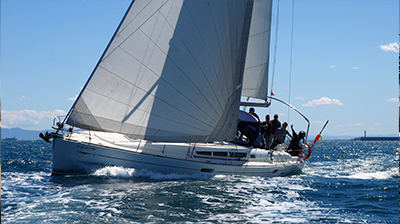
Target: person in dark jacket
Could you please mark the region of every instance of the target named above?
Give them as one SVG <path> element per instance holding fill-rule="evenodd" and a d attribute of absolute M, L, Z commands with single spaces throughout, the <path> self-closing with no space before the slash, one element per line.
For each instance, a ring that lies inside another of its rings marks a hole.
<path fill-rule="evenodd" d="M 271 136 L 272 124 L 270 120 L 270 116 L 268 115 L 265 116 L 265 122 L 264 120 L 261 124 L 261 133 L 263 138 L 265 149 L 269 149 L 270 145 Z"/>
<path fill-rule="evenodd" d="M 273 150 L 276 146 L 285 142 L 286 136 L 289 136 L 291 140 L 293 138 L 290 134 L 286 129 L 286 128 L 288 125 L 285 121 L 282 125 L 282 127 L 277 129 L 274 136 L 274 140 L 271 146 L 271 147 Z"/>
<path fill-rule="evenodd" d="M 293 137 L 289 146 L 288 151 L 292 156 L 298 156 L 301 154 L 302 150 L 300 150 L 300 141 L 304 139 L 305 137 L 305 133 L 304 131 L 300 131 L 299 134 L 296 133 L 293 127 L 293 125 L 291 125 L 292 135 Z"/>
<path fill-rule="evenodd" d="M 274 118 L 271 122 L 272 123 L 271 134 L 272 137 L 275 136 L 276 130 L 281 127 L 281 124 L 279 120 L 278 119 L 278 115 L 276 114 L 275 113 Z M 275 142 L 275 139 L 274 140 Z"/>

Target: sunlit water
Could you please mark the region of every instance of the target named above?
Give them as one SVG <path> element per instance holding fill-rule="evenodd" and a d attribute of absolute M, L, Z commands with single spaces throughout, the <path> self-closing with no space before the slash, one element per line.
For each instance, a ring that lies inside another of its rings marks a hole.
<path fill-rule="evenodd" d="M 388 223 L 399 223 L 399 185 L 398 142 L 379 142 L 324 141 L 317 143 L 310 158 L 307 162 L 302 174 L 288 177 L 269 178 L 221 175 L 214 176 L 204 175 L 179 175 L 175 174 L 165 175 L 144 170 L 137 170 L 118 167 L 106 167 L 87 175 L 51 176 L 52 145 L 42 141 L 2 141 L 1 223 L 199 223 Z"/>

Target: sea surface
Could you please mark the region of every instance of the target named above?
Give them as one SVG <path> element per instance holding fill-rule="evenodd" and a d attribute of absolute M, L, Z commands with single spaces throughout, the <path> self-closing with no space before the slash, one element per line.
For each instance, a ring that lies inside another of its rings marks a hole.
<path fill-rule="evenodd" d="M 52 153 L 51 144 L 41 141 L 17 141 L 1 141 L 1 223 L 399 223 L 399 142 L 391 141 L 331 141 L 325 140 L 317 143 L 311 156 L 307 161 L 302 174 L 286 177 L 269 178 L 228 175 L 209 176 L 205 175 L 190 176 L 173 174 L 164 175 L 144 170 L 137 170 L 118 167 L 105 167 L 93 173 L 85 175 L 51 176 Z"/>

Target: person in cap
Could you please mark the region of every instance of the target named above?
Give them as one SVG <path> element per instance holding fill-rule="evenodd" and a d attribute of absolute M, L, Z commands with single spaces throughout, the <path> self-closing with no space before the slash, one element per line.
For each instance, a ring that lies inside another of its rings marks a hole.
<path fill-rule="evenodd" d="M 255 110 L 252 106 L 249 110 L 249 113 L 253 115 L 255 117 L 256 117 L 258 122 L 260 122 L 259 116 L 255 113 Z"/>

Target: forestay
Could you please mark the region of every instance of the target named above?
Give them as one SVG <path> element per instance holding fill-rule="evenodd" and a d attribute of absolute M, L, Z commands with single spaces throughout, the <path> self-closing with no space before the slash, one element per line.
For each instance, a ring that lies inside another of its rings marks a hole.
<path fill-rule="evenodd" d="M 243 96 L 256 98 L 266 100 L 268 95 L 268 73 L 269 55 L 271 23 L 272 5 L 272 0 L 255 0 L 253 10 L 247 54 L 246 58 L 245 71 L 242 94 Z"/>
<path fill-rule="evenodd" d="M 103 55 L 70 112 L 66 122 L 70 125 L 86 129 L 121 133 L 152 141 L 198 142 L 233 139 L 235 135 L 242 84 L 253 2 L 251 0 L 136 0 L 131 5 Z"/>

